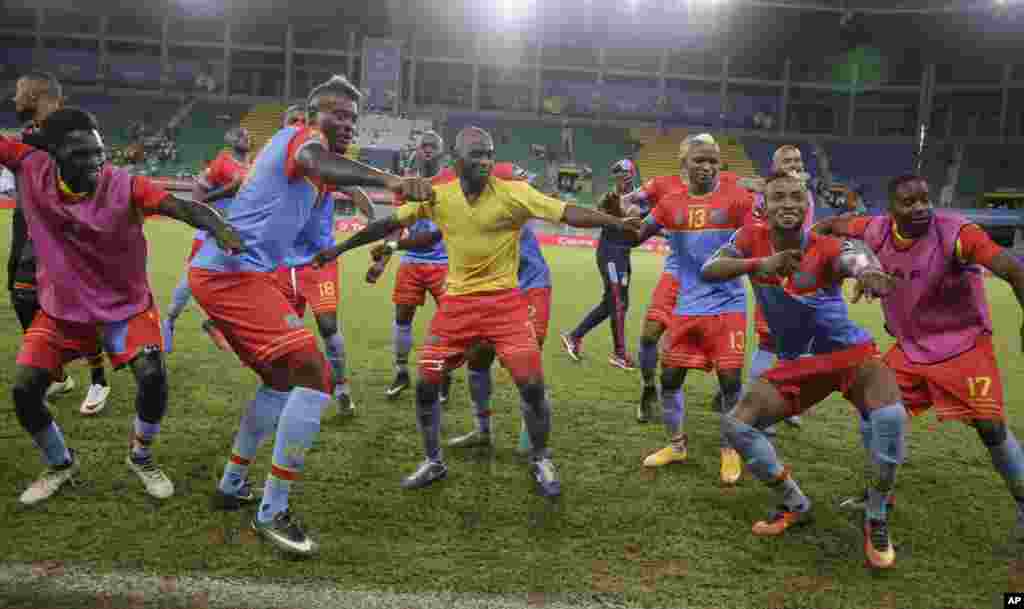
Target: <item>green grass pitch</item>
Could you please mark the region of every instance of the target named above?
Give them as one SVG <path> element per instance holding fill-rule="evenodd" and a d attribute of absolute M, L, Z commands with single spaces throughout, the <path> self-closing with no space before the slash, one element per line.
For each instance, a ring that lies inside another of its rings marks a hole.
<path fill-rule="evenodd" d="M 291 503 L 323 548 L 318 558 L 302 563 L 288 562 L 253 538 L 246 525 L 248 514 L 211 513 L 209 500 L 231 445 L 241 410 L 254 393 L 258 380 L 229 353 L 216 351 L 199 328 L 202 314 L 193 304 L 178 323 L 176 351 L 168 357 L 171 402 L 154 453 L 178 487 L 175 497 L 161 504 L 149 499 L 124 464 L 136 386 L 126 371 L 112 375 L 113 395 L 103 415 L 84 419 L 77 410 L 88 377 L 83 365 L 71 369 L 81 388 L 53 405 L 54 414 L 82 459 L 81 484 L 32 509 L 21 508 L 16 497 L 42 469 L 38 452 L 16 421 L 9 395 L 21 333 L 6 296 L 1 304 L 0 383 L 6 406 L 0 412 L 4 448 L 0 463 L 0 554 L 8 561 L 64 560 L 106 570 L 133 568 L 166 575 L 189 573 L 304 581 L 322 579 L 351 589 L 499 593 L 599 593 L 647 606 L 730 607 L 989 607 L 1002 592 L 1024 587 L 1024 571 L 1003 546 L 1014 522 L 1014 505 L 973 430 L 956 423 L 937 425 L 932 414 L 914 420 L 909 436 L 910 463 L 900 471 L 892 530 L 898 553 L 896 570 L 876 576 L 864 569 L 859 523 L 836 508 L 841 498 L 862 488 L 862 453 L 853 408 L 836 395 L 810 412 L 801 431 L 781 427 L 777 448 L 815 504 L 816 523 L 779 539 L 755 539 L 749 527 L 771 507 L 771 493 L 746 474 L 737 488 L 719 487 L 717 421 L 708 408 L 715 384 L 712 376 L 692 373 L 686 385 L 691 461 L 658 472 L 642 472 L 642 458 L 665 443 L 661 424 L 638 425 L 633 418 L 640 376 L 607 365 L 610 341 L 607 325 L 599 328 L 584 342 L 585 362 L 574 365 L 564 354 L 556 334 L 574 325 L 598 300 L 600 288 L 592 249 L 546 249 L 554 278 L 552 321 L 544 362 L 554 413 L 553 445 L 565 495 L 555 504 L 536 496 L 525 467 L 513 453 L 519 425 L 518 398 L 504 371 L 496 373 L 494 402 L 498 448 L 494 454 L 448 452 L 450 479 L 424 491 L 402 491 L 397 482 L 422 459 L 410 390 L 397 402 L 382 397 L 392 377 L 393 263 L 377 286 L 366 285 L 367 251 L 355 251 L 343 259 L 341 319 L 357 411 L 355 419 L 327 418 Z M 994 279 L 988 285 L 1011 426 L 1024 434 L 1019 408 L 1023 389 L 1019 309 L 1008 286 Z M 162 308 L 181 274 L 192 230 L 173 221 L 148 222 L 151 283 Z M 662 258 L 636 252 L 627 338 L 633 350 Z M 464 373 L 458 372 L 443 424 L 446 439 L 473 425 Z M 888 348 L 877 305 L 853 305 L 852 314 Z M 263 446 L 251 471 L 261 485 L 269 464 L 269 445 Z M 414 336 L 420 341 L 434 306 L 430 303 L 417 314 Z M 0 251 L 7 252 L 9 215 L 2 216 Z"/>

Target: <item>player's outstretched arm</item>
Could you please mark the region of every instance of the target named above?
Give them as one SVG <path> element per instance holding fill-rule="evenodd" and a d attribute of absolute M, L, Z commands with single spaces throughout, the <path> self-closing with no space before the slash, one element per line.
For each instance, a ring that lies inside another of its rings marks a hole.
<path fill-rule="evenodd" d="M 332 248 L 322 251 L 316 255 L 313 262 L 314 266 L 319 267 L 332 261 L 345 252 L 378 241 L 387 237 L 403 226 L 396 216 L 391 216 L 373 222 L 344 242 Z"/>
<path fill-rule="evenodd" d="M 620 218 L 601 212 L 570 204 L 565 206 L 561 222 L 570 226 L 581 228 L 618 228 L 626 231 L 639 232 L 642 226 L 642 220 L 638 218 Z"/>
<path fill-rule="evenodd" d="M 206 230 L 214 237 L 221 248 L 228 252 L 235 253 L 241 251 L 242 247 L 241 239 L 237 232 L 225 221 L 221 214 L 207 204 L 184 200 L 173 196 L 167 196 L 160 202 L 156 211 L 161 215 L 179 220 L 196 228 Z"/>
<path fill-rule="evenodd" d="M 443 234 L 439 231 L 430 231 L 415 234 L 405 238 L 395 237 L 393 233 L 390 238 L 384 243 L 374 246 L 371 251 L 371 256 L 375 262 L 383 258 L 391 256 L 396 250 L 411 251 L 428 249 L 443 240 Z"/>
<path fill-rule="evenodd" d="M 732 280 L 747 274 L 764 274 L 768 275 L 789 276 L 798 269 L 802 258 L 802 252 L 798 250 L 784 250 L 768 257 L 751 258 L 746 256 L 735 243 L 735 236 L 734 241 L 724 245 L 701 267 L 701 276 L 703 280 L 711 282 L 719 282 Z"/>
<path fill-rule="evenodd" d="M 352 199 L 355 206 L 368 221 L 372 222 L 376 219 L 376 215 L 372 201 L 367 193 L 361 188 L 356 187 L 343 189 Z"/>
<path fill-rule="evenodd" d="M 242 183 L 242 179 L 236 179 L 229 183 L 222 186 L 209 189 L 201 201 L 207 203 L 212 203 L 227 198 L 235 196 L 238 192 Z"/>
<path fill-rule="evenodd" d="M 1019 304 L 1024 312 L 1024 264 L 1012 254 L 1004 249 L 991 260 L 986 266 L 993 274 L 1009 283 L 1013 289 Z M 1024 322 L 1022 322 L 1021 331 L 1021 347 L 1024 352 Z"/>

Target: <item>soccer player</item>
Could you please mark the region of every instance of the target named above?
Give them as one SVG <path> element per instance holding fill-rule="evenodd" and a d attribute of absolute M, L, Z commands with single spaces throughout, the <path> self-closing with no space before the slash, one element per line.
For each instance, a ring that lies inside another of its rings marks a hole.
<path fill-rule="evenodd" d="M 263 382 L 241 419 L 231 455 L 214 499 L 221 508 L 236 508 L 257 499 L 248 482 L 248 468 L 263 437 L 275 434 L 272 468 L 266 482 L 260 508 L 252 524 L 256 532 L 287 553 L 312 555 L 318 548 L 289 509 L 288 498 L 291 484 L 301 477 L 306 454 L 318 434 L 323 412 L 331 400 L 330 372 L 312 334 L 304 326 L 279 286 L 276 272 L 324 196 L 334 186 L 378 186 L 401 192 L 412 200 L 430 199 L 430 182 L 393 176 L 342 156 L 354 135 L 361 94 L 345 77 L 336 76 L 313 89 L 307 99 L 309 126 L 284 128 L 276 133 L 258 154 L 237 196 L 226 211 L 229 222 L 239 231 L 246 250 L 235 256 L 208 239 L 191 263 L 189 282 L 197 301 L 216 323 L 241 361 L 255 371 Z"/>
<path fill-rule="evenodd" d="M 758 343 L 752 355 L 748 373 L 747 386 L 774 364 L 776 359 L 775 340 L 772 336 L 759 305 L 755 303 L 755 331 L 758 337 Z M 774 151 L 772 159 L 772 173 L 793 173 L 806 180 L 810 178 L 806 173 L 800 149 L 793 145 L 782 145 Z M 749 185 L 756 191 L 755 198 L 755 216 L 764 217 L 765 201 L 763 193 L 764 182 L 759 178 Z M 809 202 L 803 228 L 808 231 L 813 223 L 815 203 L 813 193 L 808 191 Z M 785 423 L 797 428 L 802 424 L 799 415 L 784 418 Z M 721 392 L 714 397 L 717 405 L 716 410 L 721 410 Z M 775 435 L 777 429 L 773 426 L 763 430 L 767 435 Z"/>
<path fill-rule="evenodd" d="M 625 319 L 629 304 L 629 281 L 631 274 L 631 250 L 636 244 L 632 235 L 612 229 L 604 229 L 601 234 L 596 253 L 597 264 L 604 288 L 603 300 L 570 332 L 561 334 L 562 343 L 568 354 L 575 361 L 580 361 L 582 356 L 582 341 L 587 333 L 605 320 L 610 319 L 614 352 L 608 360 L 611 365 L 626 370 L 635 370 L 635 365 L 626 350 L 625 335 Z M 616 162 L 612 167 L 612 174 L 615 180 L 615 190 L 602 198 L 600 206 L 602 210 L 614 216 L 622 217 L 621 198 L 635 189 L 636 168 L 632 161 L 626 159 Z"/>
<path fill-rule="evenodd" d="M 882 296 L 892 287 L 892 278 L 884 272 L 873 253 L 861 242 L 824 237 L 801 230 L 808 203 L 806 181 L 787 173 L 777 173 L 767 182 L 765 221 L 745 226 L 705 264 L 700 274 L 705 282 L 728 282 L 748 274 L 777 345 L 778 363 L 755 380 L 738 404 L 722 417 L 729 441 L 741 454 L 753 475 L 775 490 L 782 506 L 767 519 L 753 524 L 752 533 L 761 536 L 782 535 L 788 528 L 809 522 L 811 505 L 791 474 L 790 468 L 782 466 L 767 435 L 761 430 L 785 417 L 803 412 L 838 390 L 872 423 L 872 478 L 864 524 L 864 549 L 869 566 L 886 569 L 894 565 L 895 553 L 889 537 L 886 503 L 905 453 L 904 430 L 907 416 L 894 373 L 881 362 L 872 336 L 850 320 L 841 287 L 845 277 L 857 277 L 871 294 Z"/>
<path fill-rule="evenodd" d="M 641 336 L 637 362 L 641 370 L 642 384 L 642 396 L 636 414 L 638 423 L 646 423 L 650 420 L 654 405 L 658 398 L 656 375 L 658 367 L 658 344 L 671 320 L 680 288 L 679 275 L 680 259 L 672 248 L 665 259 L 663 270 L 649 303 Z M 647 216 L 656 204 L 663 199 L 686 196 L 689 180 L 686 162 L 691 145 L 699 137 L 706 139 L 712 137 L 706 134 L 698 136 L 689 136 L 681 142 L 679 151 L 680 173 L 675 176 L 661 176 L 649 179 L 644 186 L 622 197 L 621 206 L 628 216 L 642 217 Z"/>
<path fill-rule="evenodd" d="M 461 130 L 457 138 L 455 170 L 460 180 L 434 186 L 433 201 L 400 206 L 393 216 L 374 223 L 345 242 L 317 256 L 321 265 L 346 251 L 387 237 L 400 227 L 424 218 L 432 220 L 443 234 L 450 260 L 446 295 L 432 321 L 428 342 L 421 348 L 420 375 L 416 390 L 418 423 L 423 437 L 426 459 L 401 485 L 406 488 L 421 488 L 447 476 L 447 467 L 442 460 L 440 441 L 441 407 L 437 396 L 445 373 L 462 365 L 467 348 L 481 341 L 490 341 L 519 388 L 532 447 L 530 467 L 541 494 L 548 496 L 560 495 L 559 477 L 546 449 L 551 419 L 546 397 L 540 352 L 529 316 L 529 305 L 518 287 L 519 245 L 522 228 L 532 217 L 582 227 L 616 226 L 632 230 L 641 223 L 638 219 L 625 220 L 564 203 L 541 194 L 525 182 L 493 178 L 495 146 L 489 133 L 479 128 L 471 127 Z"/>
<path fill-rule="evenodd" d="M 220 152 L 196 183 L 192 194 L 193 200 L 209 204 L 216 203 L 215 208 L 223 212 L 237 193 L 249 169 L 249 154 L 251 147 L 251 136 L 244 127 L 234 127 L 225 133 L 225 142 L 230 147 Z M 188 281 L 188 265 L 198 252 L 207 236 L 206 232 L 201 230 L 195 234 L 190 253 L 186 262 L 186 271 L 173 292 L 172 299 L 163 326 L 166 353 L 171 353 L 173 349 L 173 340 L 176 320 L 184 310 L 192 296 Z M 208 318 L 202 324 L 203 329 L 220 349 L 225 350 L 229 348 L 222 334 Z"/>
<path fill-rule="evenodd" d="M 716 371 L 728 411 L 739 397 L 745 350 L 746 320 L 746 296 L 741 280 L 711 283 L 701 279 L 700 268 L 719 247 L 728 242 L 734 232 L 751 219 L 753 199 L 749 192 L 734 183 L 717 180 L 720 161 L 719 145 L 707 134 L 692 139 L 684 164 L 689 180 L 688 189 L 680 189 L 678 177 L 653 185 L 654 206 L 641 237 L 646 238 L 660 231 L 667 232 L 669 243 L 678 262 L 679 289 L 662 352 L 662 388 L 663 419 L 671 444 L 644 459 L 645 467 L 658 467 L 685 460 L 687 456 L 687 438 L 684 432 L 685 412 L 684 383 L 688 370 Z M 720 477 L 724 484 L 736 484 L 743 468 L 738 454 L 727 442 L 723 420 L 720 447 L 721 456 Z"/>
<path fill-rule="evenodd" d="M 345 341 L 338 324 L 338 306 L 340 301 L 339 278 L 339 266 L 336 261 L 321 267 L 312 266 L 312 260 L 316 254 L 335 245 L 334 229 L 335 195 L 331 193 L 315 206 L 311 218 L 285 256 L 283 266 L 279 269 L 280 277 L 286 296 L 300 318 L 304 318 L 307 303 L 311 309 L 324 344 L 324 351 L 332 372 L 335 399 L 338 405 L 338 413 L 346 417 L 354 414 L 355 410 L 347 377 Z M 370 222 L 375 218 L 372 202 L 367 194 L 359 188 L 345 188 L 359 209 Z"/>
<path fill-rule="evenodd" d="M 552 290 L 550 269 L 544 257 L 538 240 L 532 228 L 528 225 L 523 227 L 520 237 L 520 258 L 517 276 L 519 288 L 528 302 L 528 313 L 537 341 L 538 347 L 542 352 L 549 326 Z M 477 426 L 473 431 L 449 440 L 448 447 L 459 448 L 482 446 L 493 446 L 490 402 L 492 391 L 491 367 L 497 355 L 493 345 L 487 342 L 480 342 L 470 348 L 466 354 L 468 382 Z M 530 436 L 524 419 L 521 428 L 517 453 L 527 455 L 531 452 Z M 503 172 L 498 170 L 505 164 L 498 163 L 495 167 L 495 175 L 500 177 Z"/>
<path fill-rule="evenodd" d="M 305 125 L 306 121 L 306 115 L 303 106 L 299 105 L 292 105 L 287 108 L 282 118 L 282 127 L 300 127 Z"/>
<path fill-rule="evenodd" d="M 63 108 L 49 115 L 33 141 L 45 150 L 0 137 L 0 162 L 18 176 L 20 203 L 36 253 L 40 311 L 36 314 L 18 354 L 13 391 L 15 410 L 20 425 L 33 437 L 49 468 L 20 495 L 22 504 L 32 504 L 49 498 L 78 471 L 79 464 L 43 400 L 54 373 L 70 358 L 93 350 L 100 334 L 113 367 L 131 366 L 138 386 L 137 413 L 125 463 L 141 478 L 149 495 L 162 499 L 173 495 L 173 484 L 155 463 L 150 450 L 167 407 L 167 386 L 159 319 L 146 274 L 147 245 L 142 226 L 143 214 L 162 214 L 211 231 L 219 242 L 232 249 L 239 246 L 238 236 L 212 208 L 172 197 L 147 179 L 106 163 L 106 152 L 94 116 L 76 108 Z"/>
<path fill-rule="evenodd" d="M 27 330 L 39 309 L 36 279 L 36 258 L 21 208 L 16 206 L 12 219 L 12 241 L 8 265 L 8 286 L 15 311 L 23 330 Z M 45 72 L 31 72 L 17 79 L 14 100 L 17 119 L 21 125 L 28 125 L 21 138 L 31 141 L 32 136 L 47 117 L 64 105 L 61 85 L 53 75 Z M 110 394 L 103 362 L 102 349 L 98 347 L 97 351 L 86 355 L 92 381 L 80 408 L 81 415 L 94 415 L 103 410 Z M 47 398 L 65 395 L 74 389 L 75 383 L 73 377 L 67 375 L 62 366 L 55 374 L 55 380 L 47 390 Z"/>
<path fill-rule="evenodd" d="M 413 345 L 412 326 L 417 308 L 425 304 L 428 291 L 437 305 L 444 292 L 445 281 L 448 273 L 448 255 L 436 225 L 429 220 L 423 219 L 416 222 L 408 228 L 408 240 L 404 245 L 417 242 L 417 235 L 434 235 L 420 238 L 430 240 L 430 245 L 412 248 L 406 247 L 396 276 L 392 300 L 395 305 L 395 318 L 393 336 L 396 377 L 386 391 L 388 399 L 397 399 L 411 383 L 408 368 L 408 358 Z M 457 178 L 449 168 L 442 169 L 441 162 L 444 152 L 443 139 L 434 131 L 427 131 L 421 135 L 417 143 L 412 170 L 407 174 L 427 178 L 435 178 L 435 183 L 451 182 Z M 445 377 L 441 392 L 441 404 L 447 403 L 451 379 L 450 375 Z M 375 257 L 385 264 L 390 255 L 382 249 L 388 244 L 383 244 L 375 249 Z M 389 242 L 397 245 L 399 235 L 394 235 Z M 396 197 L 395 204 L 400 206 L 404 201 Z"/>
<path fill-rule="evenodd" d="M 1024 454 L 1012 430 L 1007 427 L 1000 372 L 993 349 L 992 329 L 981 267 L 1011 284 L 1019 303 L 1024 307 L 1024 270 L 1014 255 L 995 244 L 982 229 L 953 212 L 933 210 L 927 180 L 914 174 L 894 178 L 889 185 L 889 212 L 886 216 L 830 218 L 815 226 L 817 232 L 863 239 L 878 256 L 884 269 L 901 281 L 881 302 L 888 330 L 898 341 L 885 355 L 885 363 L 894 371 L 909 412 L 920 415 L 933 405 L 939 420 L 959 420 L 974 427 L 990 454 L 993 465 L 1005 481 L 1017 506 L 1016 537 L 1024 540 Z M 862 419 L 862 438 L 869 453 L 873 450 L 874 420 Z"/>

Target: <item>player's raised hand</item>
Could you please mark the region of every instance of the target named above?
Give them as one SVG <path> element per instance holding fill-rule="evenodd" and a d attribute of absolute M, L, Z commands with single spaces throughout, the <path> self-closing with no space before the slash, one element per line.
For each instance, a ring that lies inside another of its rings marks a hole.
<path fill-rule="evenodd" d="M 876 298 L 880 298 L 889 294 L 895 284 L 895 280 L 891 275 L 879 270 L 869 270 L 860 274 L 857 283 L 867 302 L 871 302 Z"/>
<path fill-rule="evenodd" d="M 412 201 L 429 201 L 433 199 L 434 195 L 432 183 L 429 178 L 410 177 L 400 179 L 396 182 L 396 186 L 393 190 L 407 200 Z"/>
<path fill-rule="evenodd" d="M 801 250 L 795 249 L 781 251 L 763 259 L 759 271 L 768 275 L 777 275 L 781 277 L 786 277 L 792 274 L 798 269 L 801 262 L 803 254 Z"/>
<path fill-rule="evenodd" d="M 222 249 L 229 254 L 234 255 L 240 253 L 243 249 L 243 244 L 240 235 L 231 225 L 224 223 L 221 228 L 213 233 L 215 240 Z"/>

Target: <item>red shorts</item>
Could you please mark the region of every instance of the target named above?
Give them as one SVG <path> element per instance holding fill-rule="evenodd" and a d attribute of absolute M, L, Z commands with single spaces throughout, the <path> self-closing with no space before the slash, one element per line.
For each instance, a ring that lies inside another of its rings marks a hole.
<path fill-rule="evenodd" d="M 189 273 L 189 281 L 195 299 L 216 324 L 242 362 L 262 374 L 271 363 L 289 354 L 306 349 L 319 353 L 314 336 L 305 326 L 283 293 L 274 273 L 248 272 L 218 272 L 192 267 Z"/>
<path fill-rule="evenodd" d="M 786 416 L 793 416 L 801 413 L 824 399 L 837 390 L 849 399 L 848 393 L 856 379 L 859 368 L 879 355 L 875 342 L 869 342 L 832 353 L 801 357 L 794 360 L 780 360 L 760 377 L 774 386 L 787 402 Z"/>
<path fill-rule="evenodd" d="M 682 315 L 673 315 L 667 327 L 668 332 L 663 343 L 662 356 L 663 367 L 710 371 L 714 369 L 721 370 L 743 369 L 745 356 L 746 316 L 742 313 L 725 313 L 725 314 L 702 316 Z"/>
<path fill-rule="evenodd" d="M 425 302 L 426 293 L 429 291 L 435 302 L 439 303 L 445 291 L 445 282 L 448 270 L 448 264 L 426 264 L 403 262 L 399 266 L 396 277 L 392 300 L 394 304 L 405 305 L 422 306 Z"/>
<path fill-rule="evenodd" d="M 974 348 L 946 361 L 933 364 L 916 364 L 908 360 L 902 350 L 896 344 L 885 354 L 884 362 L 895 372 L 906 409 L 914 415 L 920 415 L 933 405 L 940 421 L 952 419 L 969 420 L 1001 420 L 1005 419 L 1004 404 L 1004 395 L 1001 377 L 990 336 L 979 338 Z"/>
<path fill-rule="evenodd" d="M 761 310 L 760 306 L 756 306 L 755 311 L 755 331 L 758 337 L 759 343 L 759 349 L 770 352 L 774 352 L 776 348 L 776 344 Z"/>
<path fill-rule="evenodd" d="M 464 364 L 466 350 L 477 342 L 486 341 L 493 345 L 499 360 L 517 382 L 522 382 L 542 373 L 541 356 L 534 327 L 529 317 L 529 304 L 524 294 L 517 289 L 494 292 L 455 296 L 447 295 L 443 298 L 430 324 L 428 337 L 421 348 L 419 364 L 421 377 L 433 382 L 440 382 L 444 374 Z"/>
<path fill-rule="evenodd" d="M 194 238 L 192 244 L 190 253 L 187 260 L 187 264 L 190 264 L 197 254 L 205 242 L 205 239 L 200 239 Z"/>
<path fill-rule="evenodd" d="M 318 268 L 310 264 L 295 268 L 281 267 L 276 272 L 278 281 L 284 294 L 300 318 L 304 317 L 307 303 L 315 315 L 326 314 L 336 315 L 340 298 L 338 286 L 339 268 L 338 259 Z"/>
<path fill-rule="evenodd" d="M 55 319 L 40 309 L 26 333 L 17 357 L 17 364 L 54 371 L 69 362 L 80 357 L 96 353 L 101 339 L 113 368 L 120 368 L 131 362 L 144 348 L 150 347 L 163 350 L 159 311 L 154 303 L 148 309 L 123 322 L 88 324 Z"/>
<path fill-rule="evenodd" d="M 551 298 L 552 291 L 550 287 L 545 288 L 534 288 L 526 290 L 524 294 L 529 304 L 528 312 L 530 321 L 533 325 L 539 346 L 543 347 L 548 331 L 550 316 Z"/>
<path fill-rule="evenodd" d="M 651 301 L 648 307 L 645 319 L 657 322 L 667 326 L 671 323 L 679 291 L 679 281 L 672 273 L 663 273 L 660 278 L 652 295 Z"/>

